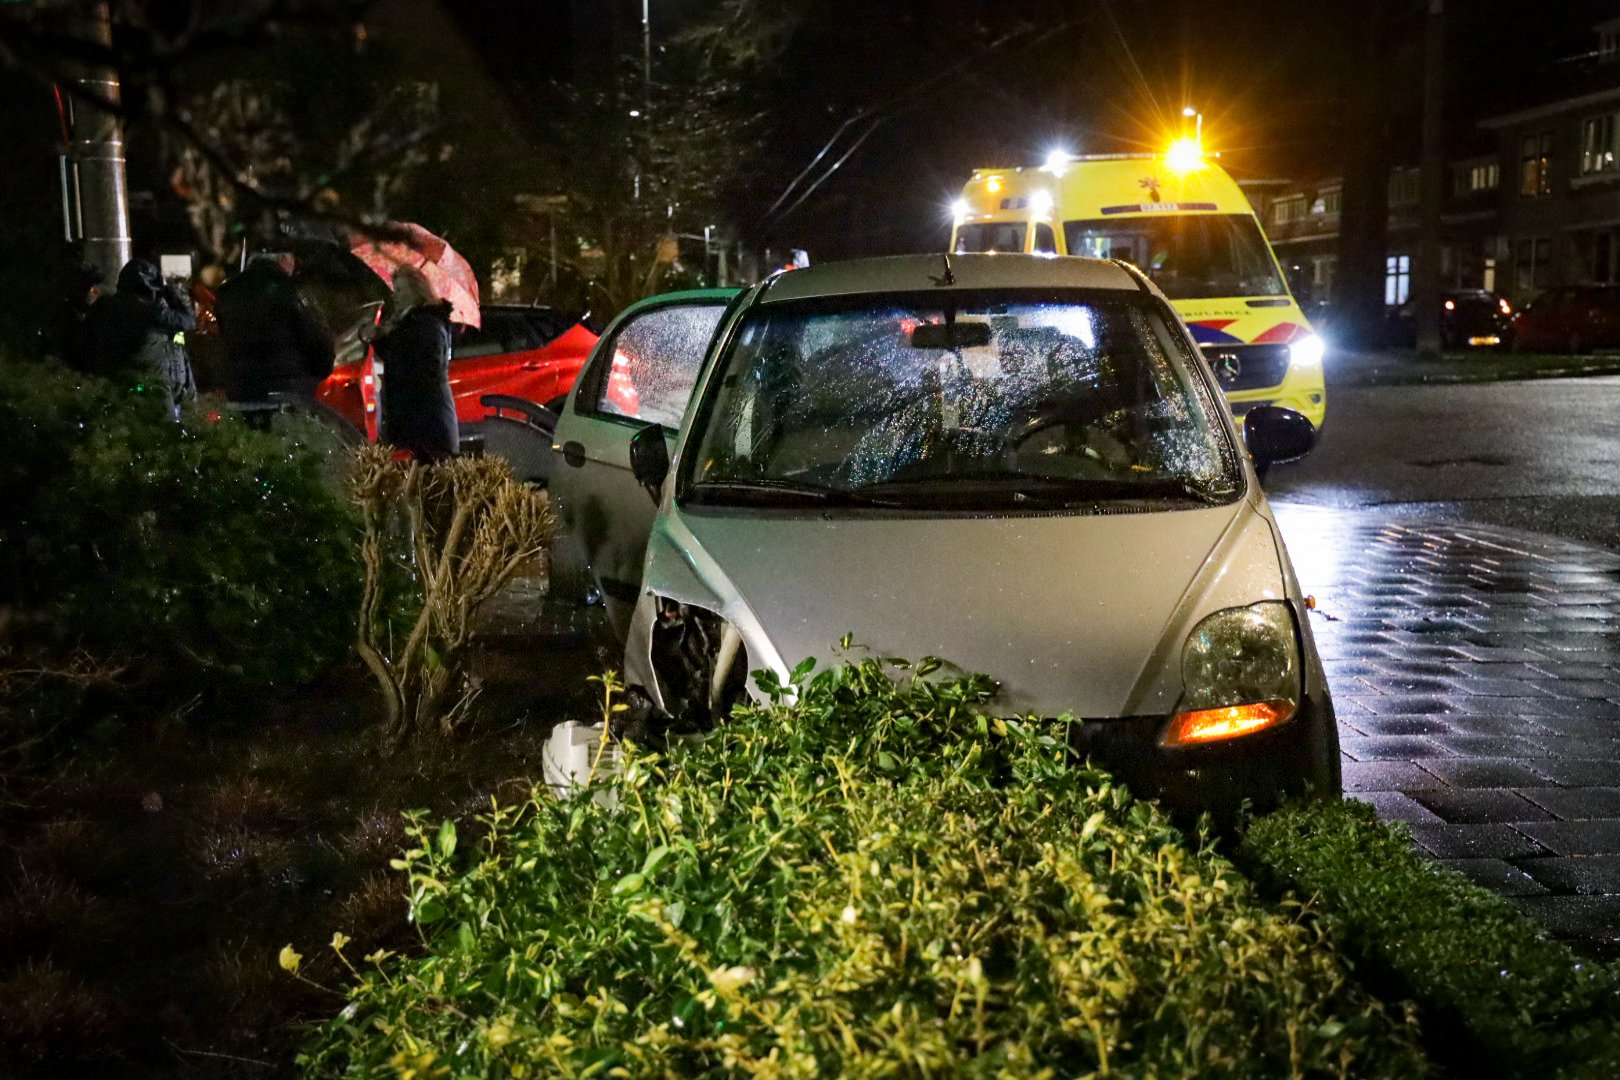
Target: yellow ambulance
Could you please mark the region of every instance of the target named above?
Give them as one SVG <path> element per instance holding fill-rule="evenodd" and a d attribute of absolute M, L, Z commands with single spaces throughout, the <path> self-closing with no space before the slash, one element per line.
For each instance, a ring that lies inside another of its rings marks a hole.
<path fill-rule="evenodd" d="M 1272 404 L 1300 412 L 1320 429 L 1326 413 L 1322 345 L 1294 299 L 1248 199 L 1233 179 L 1189 140 L 1178 140 L 1165 155 L 1054 156 L 1038 168 L 978 168 L 955 205 L 952 252 L 1016 252 L 1121 259 L 1141 268 L 1160 288 L 1187 324 L 1239 416 L 1256 404 Z"/>

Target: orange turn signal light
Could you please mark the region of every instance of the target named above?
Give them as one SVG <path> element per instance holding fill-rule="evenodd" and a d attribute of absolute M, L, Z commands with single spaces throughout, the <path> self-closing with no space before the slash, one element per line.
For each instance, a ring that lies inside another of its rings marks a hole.
<path fill-rule="evenodd" d="M 1296 702 L 1285 700 L 1267 701 L 1177 713 L 1172 719 L 1162 743 L 1169 748 L 1210 743 L 1248 735 L 1285 724 L 1296 712 Z"/>

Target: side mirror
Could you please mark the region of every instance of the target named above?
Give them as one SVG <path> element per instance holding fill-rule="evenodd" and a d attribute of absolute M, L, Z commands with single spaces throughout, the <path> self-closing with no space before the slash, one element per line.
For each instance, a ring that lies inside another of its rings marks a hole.
<path fill-rule="evenodd" d="M 1313 448 L 1316 440 L 1316 430 L 1308 418 L 1293 410 L 1267 405 L 1253 407 L 1245 413 L 1243 426 L 1245 442 L 1254 461 L 1257 471 L 1263 476 L 1270 465 L 1296 461 L 1308 454 Z"/>
<path fill-rule="evenodd" d="M 670 460 L 663 429 L 659 424 L 648 424 L 640 429 L 633 437 L 629 446 L 630 467 L 634 478 L 644 487 L 656 503 L 660 497 L 661 489 L 670 469 Z"/>

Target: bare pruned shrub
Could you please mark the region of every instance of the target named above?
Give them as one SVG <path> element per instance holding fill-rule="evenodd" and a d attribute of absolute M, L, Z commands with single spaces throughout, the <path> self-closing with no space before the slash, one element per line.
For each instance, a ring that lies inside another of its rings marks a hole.
<path fill-rule="evenodd" d="M 526 564 L 545 554 L 555 523 L 545 495 L 517 481 L 504 459 L 462 458 L 431 465 L 394 460 L 387 449 L 367 446 L 358 451 L 353 491 L 363 517 L 362 557 L 364 580 L 357 649 L 380 687 L 386 710 L 384 737 L 395 746 L 425 734 L 452 735 L 466 719 L 479 688 L 469 675 L 467 652 L 477 611 Z M 396 619 L 394 603 L 402 590 L 406 620 Z"/>

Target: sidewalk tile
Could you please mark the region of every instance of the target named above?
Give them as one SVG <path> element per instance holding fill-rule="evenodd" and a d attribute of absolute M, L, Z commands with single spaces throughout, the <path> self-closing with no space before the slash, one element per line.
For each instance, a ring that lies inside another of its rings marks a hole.
<path fill-rule="evenodd" d="M 1587 938 L 1610 942 L 1620 940 L 1620 895 L 1591 896 L 1549 895 L 1512 898 L 1515 905 L 1544 925 L 1555 935 Z"/>
<path fill-rule="evenodd" d="M 1507 824 L 1489 823 L 1485 824 L 1412 824 L 1408 826 L 1413 839 L 1438 858 L 1484 858 L 1507 859 L 1526 858 L 1546 853 L 1547 849 Z"/>
<path fill-rule="evenodd" d="M 1540 751 L 1533 739 L 1512 735 L 1449 734 L 1433 737 L 1432 741 L 1453 754 L 1466 757 L 1524 757 L 1537 756 Z"/>
<path fill-rule="evenodd" d="M 1341 736 L 1340 749 L 1357 761 L 1386 760 L 1399 760 L 1408 761 L 1448 755 L 1448 751 L 1426 737 L 1418 736 L 1375 736 L 1347 737 Z"/>
<path fill-rule="evenodd" d="M 1396 715 L 1390 716 L 1368 715 L 1353 717 L 1354 725 L 1366 735 L 1391 736 L 1445 735 L 1453 732 L 1453 725 L 1449 722 L 1450 718 L 1443 719 L 1433 715 Z"/>
<path fill-rule="evenodd" d="M 1611 786 L 1620 785 L 1620 763 L 1603 760 L 1545 758 L 1536 760 L 1536 771 L 1554 784 L 1571 788 L 1593 786 Z M 1529 782 L 1515 783 L 1511 786 L 1537 786 Z"/>
<path fill-rule="evenodd" d="M 1620 817 L 1620 787 L 1531 787 L 1519 789 L 1519 794 L 1541 806 L 1560 819 L 1571 820 Z"/>
<path fill-rule="evenodd" d="M 1604 760 L 1620 763 L 1620 739 L 1584 736 L 1550 735 L 1527 736 L 1523 741 L 1527 748 L 1520 752 L 1531 756 L 1548 756 L 1573 759 Z M 1616 771 L 1620 771 L 1619 763 Z"/>
<path fill-rule="evenodd" d="M 1539 786 L 1552 777 L 1546 777 L 1522 758 L 1460 758 L 1426 758 L 1422 764 L 1423 768 L 1448 784 L 1462 787 L 1487 788 Z"/>
<path fill-rule="evenodd" d="M 1447 822 L 1455 824 L 1552 820 L 1554 815 L 1510 789 L 1488 788 L 1447 788 L 1416 793 L 1415 799 Z"/>
<path fill-rule="evenodd" d="M 1620 856 L 1612 855 L 1542 858 L 1522 860 L 1521 868 L 1538 882 L 1553 891 L 1561 893 L 1596 894 L 1620 894 Z"/>
<path fill-rule="evenodd" d="M 1460 735 L 1513 736 L 1528 736 L 1554 734 L 1543 725 L 1541 717 L 1459 714 L 1443 716 L 1443 721 L 1452 733 Z"/>
<path fill-rule="evenodd" d="M 1467 858 L 1463 859 L 1441 859 L 1440 864 L 1460 873 L 1475 883 L 1509 896 L 1543 895 L 1550 891 L 1547 886 L 1537 881 L 1531 874 L 1501 859 L 1489 858 Z M 1550 861 L 1566 860 L 1526 860 L 1529 865 Z"/>
<path fill-rule="evenodd" d="M 1375 761 L 1363 762 L 1349 761 L 1342 764 L 1344 789 L 1348 792 L 1411 791 L 1431 789 L 1443 786 L 1443 782 L 1432 774 L 1412 762 L 1400 761 Z"/>
<path fill-rule="evenodd" d="M 1620 720 L 1574 716 L 1556 716 L 1534 717 L 1533 722 L 1550 734 L 1567 736 L 1606 739 L 1620 738 Z"/>
<path fill-rule="evenodd" d="M 1590 699 L 1607 699 L 1620 697 L 1620 683 L 1604 680 L 1587 680 L 1558 679 L 1545 681 L 1537 685 L 1538 689 L 1559 698 Z"/>
<path fill-rule="evenodd" d="M 1444 824 L 1444 820 L 1422 805 L 1411 796 L 1398 791 L 1351 792 L 1347 797 L 1372 805 L 1381 820 L 1411 823 Z"/>
<path fill-rule="evenodd" d="M 1556 821 L 1532 821 L 1515 823 L 1514 828 L 1558 855 L 1620 855 L 1620 818 Z"/>

